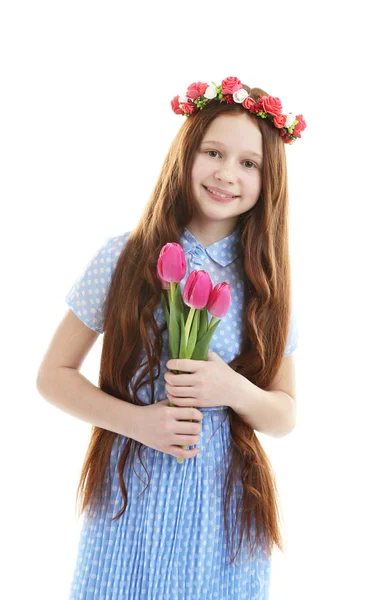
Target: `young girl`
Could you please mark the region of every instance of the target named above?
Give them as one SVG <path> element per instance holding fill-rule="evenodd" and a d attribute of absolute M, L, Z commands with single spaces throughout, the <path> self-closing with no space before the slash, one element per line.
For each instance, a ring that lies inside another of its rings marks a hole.
<path fill-rule="evenodd" d="M 74 283 L 66 298 L 69 310 L 56 334 L 40 368 L 38 383 L 41 394 L 64 410 L 94 425 L 78 488 L 84 516 L 70 598 L 92 600 L 262 600 L 268 598 L 273 546 L 283 549 L 279 528 L 274 475 L 255 430 L 280 438 L 294 428 L 295 400 L 292 354 L 297 345 L 296 321 L 291 305 L 291 284 L 288 242 L 288 197 L 285 144 L 294 142 L 306 126 L 302 116 L 283 115 L 281 101 L 258 88 L 251 89 L 234 77 L 227 77 L 221 84 L 193 82 L 182 96 L 176 96 L 171 103 L 174 113 L 187 116 L 170 148 L 153 192 L 135 230 L 106 239 Z M 189 273 L 196 268 L 207 271 L 214 285 L 226 280 L 233 296 L 228 311 L 211 339 L 209 360 L 169 359 L 168 334 L 161 302 L 161 285 L 156 269 L 160 249 L 168 242 L 180 243 L 186 256 L 186 275 L 180 283 L 182 291 Z M 104 333 L 98 389 L 79 373 L 80 366 L 99 333 Z"/>

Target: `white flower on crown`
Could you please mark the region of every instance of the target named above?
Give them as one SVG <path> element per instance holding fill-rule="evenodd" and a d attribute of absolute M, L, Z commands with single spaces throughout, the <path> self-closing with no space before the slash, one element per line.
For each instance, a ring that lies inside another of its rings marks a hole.
<path fill-rule="evenodd" d="M 247 91 L 243 88 L 240 89 L 233 93 L 233 100 L 237 103 L 242 103 L 248 96 L 249 95 Z"/>
<path fill-rule="evenodd" d="M 210 84 L 205 91 L 204 96 L 204 97 L 208 99 L 212 99 L 216 97 L 217 95 L 216 87 L 214 85 Z"/>
<path fill-rule="evenodd" d="M 288 113 L 286 122 L 284 126 L 284 127 L 289 128 L 294 123 L 295 119 L 295 117 L 293 113 Z"/>
<path fill-rule="evenodd" d="M 181 103 L 187 103 L 189 100 L 187 96 L 186 92 L 184 93 L 180 95 L 179 94 L 178 102 Z"/>

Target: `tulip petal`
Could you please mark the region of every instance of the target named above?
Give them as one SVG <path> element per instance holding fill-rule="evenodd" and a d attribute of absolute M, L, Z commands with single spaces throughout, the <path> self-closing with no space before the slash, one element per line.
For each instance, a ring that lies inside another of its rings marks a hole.
<path fill-rule="evenodd" d="M 178 243 L 167 243 L 161 250 L 158 260 L 157 267 L 159 271 L 160 277 L 166 281 L 173 281 L 177 283 L 182 280 L 186 272 L 186 262 L 183 249 Z"/>
<path fill-rule="evenodd" d="M 190 274 L 185 284 L 184 293 L 184 300 L 187 305 L 197 309 L 202 309 L 207 305 L 212 288 L 212 283 L 210 277 L 206 271 L 202 270 L 193 270 Z"/>
<path fill-rule="evenodd" d="M 227 282 L 223 282 L 216 285 L 211 292 L 207 307 L 208 307 L 208 310 L 212 316 L 220 318 L 224 316 L 227 312 L 231 303 L 231 292 L 229 284 Z"/>

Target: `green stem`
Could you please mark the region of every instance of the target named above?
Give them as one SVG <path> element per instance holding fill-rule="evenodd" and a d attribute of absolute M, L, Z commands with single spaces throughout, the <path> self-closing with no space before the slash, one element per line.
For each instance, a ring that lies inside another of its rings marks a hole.
<path fill-rule="evenodd" d="M 169 292 L 170 302 L 171 303 L 173 302 L 176 288 L 176 283 L 173 281 L 170 282 L 170 287 L 168 291 Z"/>
<path fill-rule="evenodd" d="M 190 307 L 189 313 L 187 317 L 185 328 L 185 338 L 186 342 L 185 347 L 187 348 L 190 331 L 194 315 L 196 310 L 194 307 Z"/>
<path fill-rule="evenodd" d="M 210 323 L 208 327 L 207 331 L 209 331 L 214 323 L 216 321 L 217 317 L 212 316 Z"/>

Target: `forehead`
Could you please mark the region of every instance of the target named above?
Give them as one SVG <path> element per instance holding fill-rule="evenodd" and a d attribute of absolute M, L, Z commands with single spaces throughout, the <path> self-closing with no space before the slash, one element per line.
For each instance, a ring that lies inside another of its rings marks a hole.
<path fill-rule="evenodd" d="M 262 154 L 262 135 L 258 127 L 251 117 L 243 113 L 240 114 L 232 113 L 220 115 L 213 120 L 207 129 L 203 138 L 203 142 L 208 141 L 220 142 L 224 146 L 243 151 L 250 151 L 254 153 Z"/>

